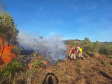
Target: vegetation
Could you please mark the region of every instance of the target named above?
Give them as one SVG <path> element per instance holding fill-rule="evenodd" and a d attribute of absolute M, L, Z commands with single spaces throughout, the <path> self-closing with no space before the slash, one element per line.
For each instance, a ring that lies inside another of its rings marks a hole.
<path fill-rule="evenodd" d="M 1 79 L 0 80 L 4 81 L 3 80 L 7 83 L 9 83 L 12 79 L 13 81 L 13 79 L 15 72 L 17 72 L 21 70 L 22 67 L 23 69 L 23 66 L 21 62 L 19 60 L 19 62 L 16 60 L 15 60 L 11 61 L 11 62 L 4 65 L 3 66 L 0 71 L 0 77 Z M 4 79 L 5 78 L 7 79 Z"/>
<path fill-rule="evenodd" d="M 75 49 L 77 45 L 80 45 L 83 49 L 83 51 L 91 55 L 103 54 L 109 57 L 111 57 L 112 55 L 112 43 L 110 42 L 101 42 L 95 41 L 97 42 L 92 42 L 88 39 L 90 38 L 84 38 L 84 40 L 80 41 L 66 41 L 67 46 L 68 45 L 72 45 Z"/>
<path fill-rule="evenodd" d="M 33 62 L 33 66 L 34 68 L 38 68 L 43 66 L 42 60 L 41 59 L 37 59 L 37 60 Z"/>
<path fill-rule="evenodd" d="M 20 49 L 15 45 L 17 45 L 17 41 L 16 39 L 18 32 L 17 28 L 16 30 L 16 25 L 13 18 L 12 18 L 8 12 L 3 11 L 3 12 L 0 16 L 0 83 L 8 84 L 13 82 L 12 81 L 14 78 L 15 72 L 16 72 L 20 71 L 23 66 L 20 60 L 19 61 L 20 57 Z"/>
<path fill-rule="evenodd" d="M 3 11 L 3 12 L 0 16 L 0 35 L 4 41 L 4 37 L 6 37 L 6 40 L 10 46 L 11 44 L 16 45 L 17 45 L 17 41 L 16 37 L 17 37 L 19 31 L 18 31 L 16 27 L 18 25 L 16 24 L 15 24 L 14 20 L 9 13 L 10 12 L 7 12 Z"/>

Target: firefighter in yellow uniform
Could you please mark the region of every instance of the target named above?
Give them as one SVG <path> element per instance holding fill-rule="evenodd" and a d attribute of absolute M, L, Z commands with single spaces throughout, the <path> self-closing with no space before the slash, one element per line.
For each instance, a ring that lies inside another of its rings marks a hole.
<path fill-rule="evenodd" d="M 82 52 L 82 48 L 78 47 L 77 51 L 78 55 L 79 58 L 83 59 Z"/>

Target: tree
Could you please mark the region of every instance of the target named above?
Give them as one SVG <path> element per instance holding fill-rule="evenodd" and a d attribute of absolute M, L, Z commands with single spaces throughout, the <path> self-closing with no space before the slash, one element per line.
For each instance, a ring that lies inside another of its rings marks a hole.
<path fill-rule="evenodd" d="M 17 30 L 16 26 L 17 26 L 14 21 L 14 20 L 9 13 L 10 12 L 5 12 L 4 10 L 0 16 L 0 36 L 4 37 L 2 38 L 3 40 L 6 35 L 6 40 L 10 46 L 11 44 L 16 45 L 17 43 L 17 39 L 16 38 L 18 34 L 19 31 Z"/>
<path fill-rule="evenodd" d="M 8 45 L 12 45 L 10 44 L 16 45 L 17 43 L 17 39 L 16 38 L 18 34 L 18 30 L 16 28 L 17 25 L 15 24 L 14 20 L 9 13 L 10 12 L 6 12 L 4 10 L 0 16 L 0 37 L 2 41 L 1 44 L 2 42 L 1 47 L 2 45 L 1 50 L 1 59 L 2 57 L 4 52 L 2 51 L 4 51 L 6 42 L 8 42 Z"/>
<path fill-rule="evenodd" d="M 89 38 L 88 39 L 87 37 L 83 39 L 85 40 L 83 41 L 90 42 Z"/>
<path fill-rule="evenodd" d="M 88 46 L 90 43 L 89 37 L 88 39 L 86 36 L 86 39 L 85 37 L 83 41 L 81 41 L 81 44 L 84 48 L 84 46 Z"/>

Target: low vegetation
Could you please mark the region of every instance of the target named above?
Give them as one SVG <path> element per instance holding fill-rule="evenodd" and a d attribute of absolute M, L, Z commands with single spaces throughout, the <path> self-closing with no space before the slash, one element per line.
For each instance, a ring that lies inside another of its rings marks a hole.
<path fill-rule="evenodd" d="M 67 46 L 68 45 L 72 45 L 75 49 L 77 45 L 79 45 L 83 48 L 83 52 L 87 52 L 86 53 L 94 56 L 95 55 L 99 54 L 103 54 L 107 56 L 108 57 L 112 57 L 112 42 L 101 42 L 95 41 L 97 42 L 92 42 L 88 39 L 90 38 L 84 38 L 84 40 L 76 41 L 71 40 L 73 41 L 66 41 Z"/>

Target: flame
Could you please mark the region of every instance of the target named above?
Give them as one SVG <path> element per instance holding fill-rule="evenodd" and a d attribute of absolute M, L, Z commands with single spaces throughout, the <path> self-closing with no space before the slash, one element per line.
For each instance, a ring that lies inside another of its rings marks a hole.
<path fill-rule="evenodd" d="M 47 63 L 47 61 L 43 62 L 44 65 L 48 64 Z"/>
<path fill-rule="evenodd" d="M 0 36 L 0 63 L 4 63 L 5 64 L 9 62 L 15 57 L 16 57 L 12 52 L 12 48 L 15 47 L 14 45 L 8 46 L 8 42 L 5 41 L 4 43 L 4 47 L 3 54 L 2 51 L 3 47 L 3 43 L 1 42 L 3 42 Z M 2 55 L 2 59 L 1 57 L 1 53 Z"/>
<path fill-rule="evenodd" d="M 47 61 L 43 62 L 44 66 L 45 67 L 47 63 Z M 36 68 L 38 68 L 42 70 L 45 69 L 39 66 Z"/>

